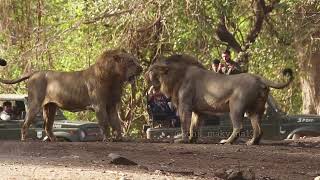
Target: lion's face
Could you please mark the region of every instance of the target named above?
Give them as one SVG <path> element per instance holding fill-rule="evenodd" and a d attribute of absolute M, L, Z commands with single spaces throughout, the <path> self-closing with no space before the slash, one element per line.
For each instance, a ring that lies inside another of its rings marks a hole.
<path fill-rule="evenodd" d="M 120 71 L 125 71 L 124 75 L 125 81 L 127 81 L 132 84 L 134 83 L 135 79 L 135 77 L 139 75 L 142 72 L 143 68 L 139 65 L 138 60 L 137 58 L 136 58 L 131 54 L 124 52 L 122 52 L 115 57 L 118 59 L 120 59 L 120 61 L 118 61 L 118 66 L 120 66 Z"/>
<path fill-rule="evenodd" d="M 151 66 L 150 67 L 146 73 L 145 76 L 146 82 L 155 87 L 160 87 L 161 85 L 161 76 L 162 76 L 168 73 L 168 67 L 162 64 L 158 64 L 158 63 Z"/>

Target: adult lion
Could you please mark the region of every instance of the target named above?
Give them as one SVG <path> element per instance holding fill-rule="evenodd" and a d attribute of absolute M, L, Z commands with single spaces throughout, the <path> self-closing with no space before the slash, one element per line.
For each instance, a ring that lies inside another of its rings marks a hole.
<path fill-rule="evenodd" d="M 6 80 L 0 79 L 0 82 L 7 84 L 14 84 L 29 79 L 27 84 L 28 90 L 28 100 L 29 104 L 25 121 L 21 130 L 21 140 L 25 140 L 27 134 L 27 130 L 38 112 L 42 107 L 45 126 L 45 130 L 47 135 L 52 142 L 56 140 L 52 131 L 55 113 L 58 107 L 65 110 L 75 112 L 89 109 L 95 111 L 103 136 L 103 141 L 107 140 L 109 133 L 109 123 L 111 127 L 116 138 L 121 138 L 121 125 L 117 113 L 117 105 L 120 101 L 123 84 L 127 81 L 134 81 L 134 77 L 142 72 L 142 68 L 138 63 L 137 59 L 132 55 L 122 50 L 107 50 L 101 54 L 96 63 L 85 70 L 72 72 L 42 71 L 33 72 L 23 76 L 15 80 Z"/>
<path fill-rule="evenodd" d="M 199 113 L 206 113 L 210 114 L 215 113 L 230 112 L 230 116 L 233 126 L 233 131 L 230 137 L 226 140 L 220 141 L 223 143 L 233 143 L 238 136 L 242 127 L 242 122 L 244 117 L 244 113 L 248 114 L 252 124 L 253 130 L 253 138 L 246 143 L 249 145 L 258 144 L 262 135 L 262 131 L 260 126 L 260 122 L 265 109 L 265 105 L 268 95 L 270 87 L 280 89 L 288 86 L 293 79 L 292 70 L 286 70 L 284 74 L 289 76 L 289 81 L 282 83 L 274 83 L 260 76 L 246 73 L 231 75 L 218 74 L 205 69 L 195 58 L 187 55 L 173 55 L 157 62 L 150 67 L 146 74 L 147 80 L 154 86 L 160 86 L 162 92 L 167 96 L 171 97 L 173 104 L 177 107 L 181 120 L 182 137 L 178 141 L 186 142 L 195 140 L 194 134 L 194 130 L 197 130 L 199 122 L 198 117 Z M 190 134 L 188 135 L 188 130 Z"/>

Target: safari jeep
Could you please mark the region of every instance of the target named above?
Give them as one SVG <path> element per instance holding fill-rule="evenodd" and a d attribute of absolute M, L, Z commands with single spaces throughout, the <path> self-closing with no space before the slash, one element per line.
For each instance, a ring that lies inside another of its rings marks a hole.
<path fill-rule="evenodd" d="M 263 120 L 262 120 L 261 124 L 263 132 L 264 133 L 262 139 L 267 140 L 273 140 L 294 139 L 307 136 L 320 136 L 320 116 L 314 115 L 289 115 L 281 111 L 273 97 L 269 95 Z M 227 112 L 219 115 L 211 116 L 203 114 L 200 116 L 202 124 L 199 129 L 198 136 L 199 138 L 215 140 L 219 140 L 229 137 L 232 132 L 232 126 L 230 118 Z M 175 135 L 180 134 L 180 128 L 174 128 L 154 127 L 154 123 L 151 118 L 149 125 L 147 125 L 145 129 L 147 135 L 147 139 L 164 139 L 173 138 Z M 248 139 L 252 134 L 252 130 L 251 123 L 249 119 L 245 118 L 243 122 L 243 129 L 240 134 L 240 138 Z"/>
<path fill-rule="evenodd" d="M 80 121 L 71 121 L 67 120 L 61 111 L 58 109 L 55 118 L 54 126 L 53 130 L 55 135 L 59 141 L 98 141 L 103 139 L 100 133 L 100 129 L 97 123 Z M 0 119 L 0 139 L 11 140 L 20 140 L 21 132 L 21 127 L 24 121 L 26 113 L 26 109 L 28 105 L 27 97 L 26 95 L 12 94 L 0 94 L 0 106 L 2 106 L 3 102 L 8 101 L 12 103 L 13 110 L 13 114 L 11 120 L 4 121 Z M 42 140 L 46 140 L 45 133 L 43 127 L 44 121 L 43 123 L 42 113 L 39 113 L 35 119 L 28 132 L 28 138 Z"/>

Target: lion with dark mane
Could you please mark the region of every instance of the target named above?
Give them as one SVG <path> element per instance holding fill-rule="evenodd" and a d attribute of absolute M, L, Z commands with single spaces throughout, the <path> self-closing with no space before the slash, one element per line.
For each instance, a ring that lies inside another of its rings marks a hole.
<path fill-rule="evenodd" d="M 285 82 L 281 83 L 275 83 L 257 75 L 247 73 L 243 73 L 234 75 L 225 75 L 216 73 L 205 69 L 203 65 L 194 58 L 187 55 L 173 55 L 169 57 L 162 59 L 151 65 L 146 74 L 147 80 L 154 86 L 158 86 L 165 95 L 171 98 L 173 103 L 177 108 L 181 121 L 181 139 L 178 139 L 178 142 L 187 142 L 197 140 L 193 133 L 198 130 L 199 121 L 198 116 L 203 113 L 210 114 L 229 112 L 233 127 L 233 131 L 229 138 L 220 142 L 223 143 L 233 143 L 237 138 L 242 128 L 242 123 L 245 112 L 249 116 L 253 129 L 253 138 L 247 142 L 248 145 L 259 144 L 262 134 L 260 123 L 262 117 L 265 110 L 265 106 L 270 87 L 278 89 L 281 89 L 289 85 L 293 81 L 292 69 L 285 69 L 282 73 L 290 78 Z"/>
<path fill-rule="evenodd" d="M 42 107 L 43 112 L 45 132 L 51 141 L 56 141 L 52 131 L 56 109 L 59 108 L 74 112 L 85 110 L 94 110 L 103 135 L 103 141 L 107 141 L 109 137 L 109 124 L 116 139 L 121 139 L 121 126 L 119 118 L 117 114 L 117 106 L 121 99 L 122 87 L 126 81 L 133 83 L 136 76 L 142 72 L 142 67 L 138 64 L 138 60 L 132 55 L 122 50 L 107 50 L 99 57 L 96 63 L 85 70 L 72 72 L 42 71 L 33 72 L 25 75 L 18 79 L 14 80 L 6 80 L 0 79 L 0 82 L 7 84 L 14 84 L 28 79 L 27 85 L 28 91 L 28 107 L 25 121 L 21 130 L 21 140 L 25 140 L 28 129 L 38 112 Z"/>

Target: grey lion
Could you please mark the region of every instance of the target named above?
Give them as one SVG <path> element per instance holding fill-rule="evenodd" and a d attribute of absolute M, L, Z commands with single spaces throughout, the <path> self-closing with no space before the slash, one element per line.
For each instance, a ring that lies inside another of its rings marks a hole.
<path fill-rule="evenodd" d="M 177 142 L 187 142 L 197 140 L 193 132 L 198 130 L 199 121 L 197 116 L 201 113 L 213 114 L 218 113 L 229 112 L 233 127 L 233 131 L 229 138 L 220 142 L 223 143 L 234 143 L 243 126 L 242 122 L 246 112 L 249 116 L 253 129 L 253 138 L 246 143 L 249 145 L 258 144 L 261 138 L 262 134 L 260 123 L 262 117 L 265 109 L 265 105 L 268 95 L 270 87 L 278 89 L 281 89 L 289 85 L 293 79 L 292 70 L 288 69 L 283 74 L 290 77 L 286 82 L 280 83 L 275 83 L 257 75 L 246 73 L 231 75 L 218 74 L 205 69 L 195 58 L 187 55 L 174 55 L 158 61 L 150 67 L 145 75 L 146 79 L 154 86 L 158 86 L 164 94 L 172 99 L 173 104 L 177 107 L 181 120 L 182 137 Z"/>

